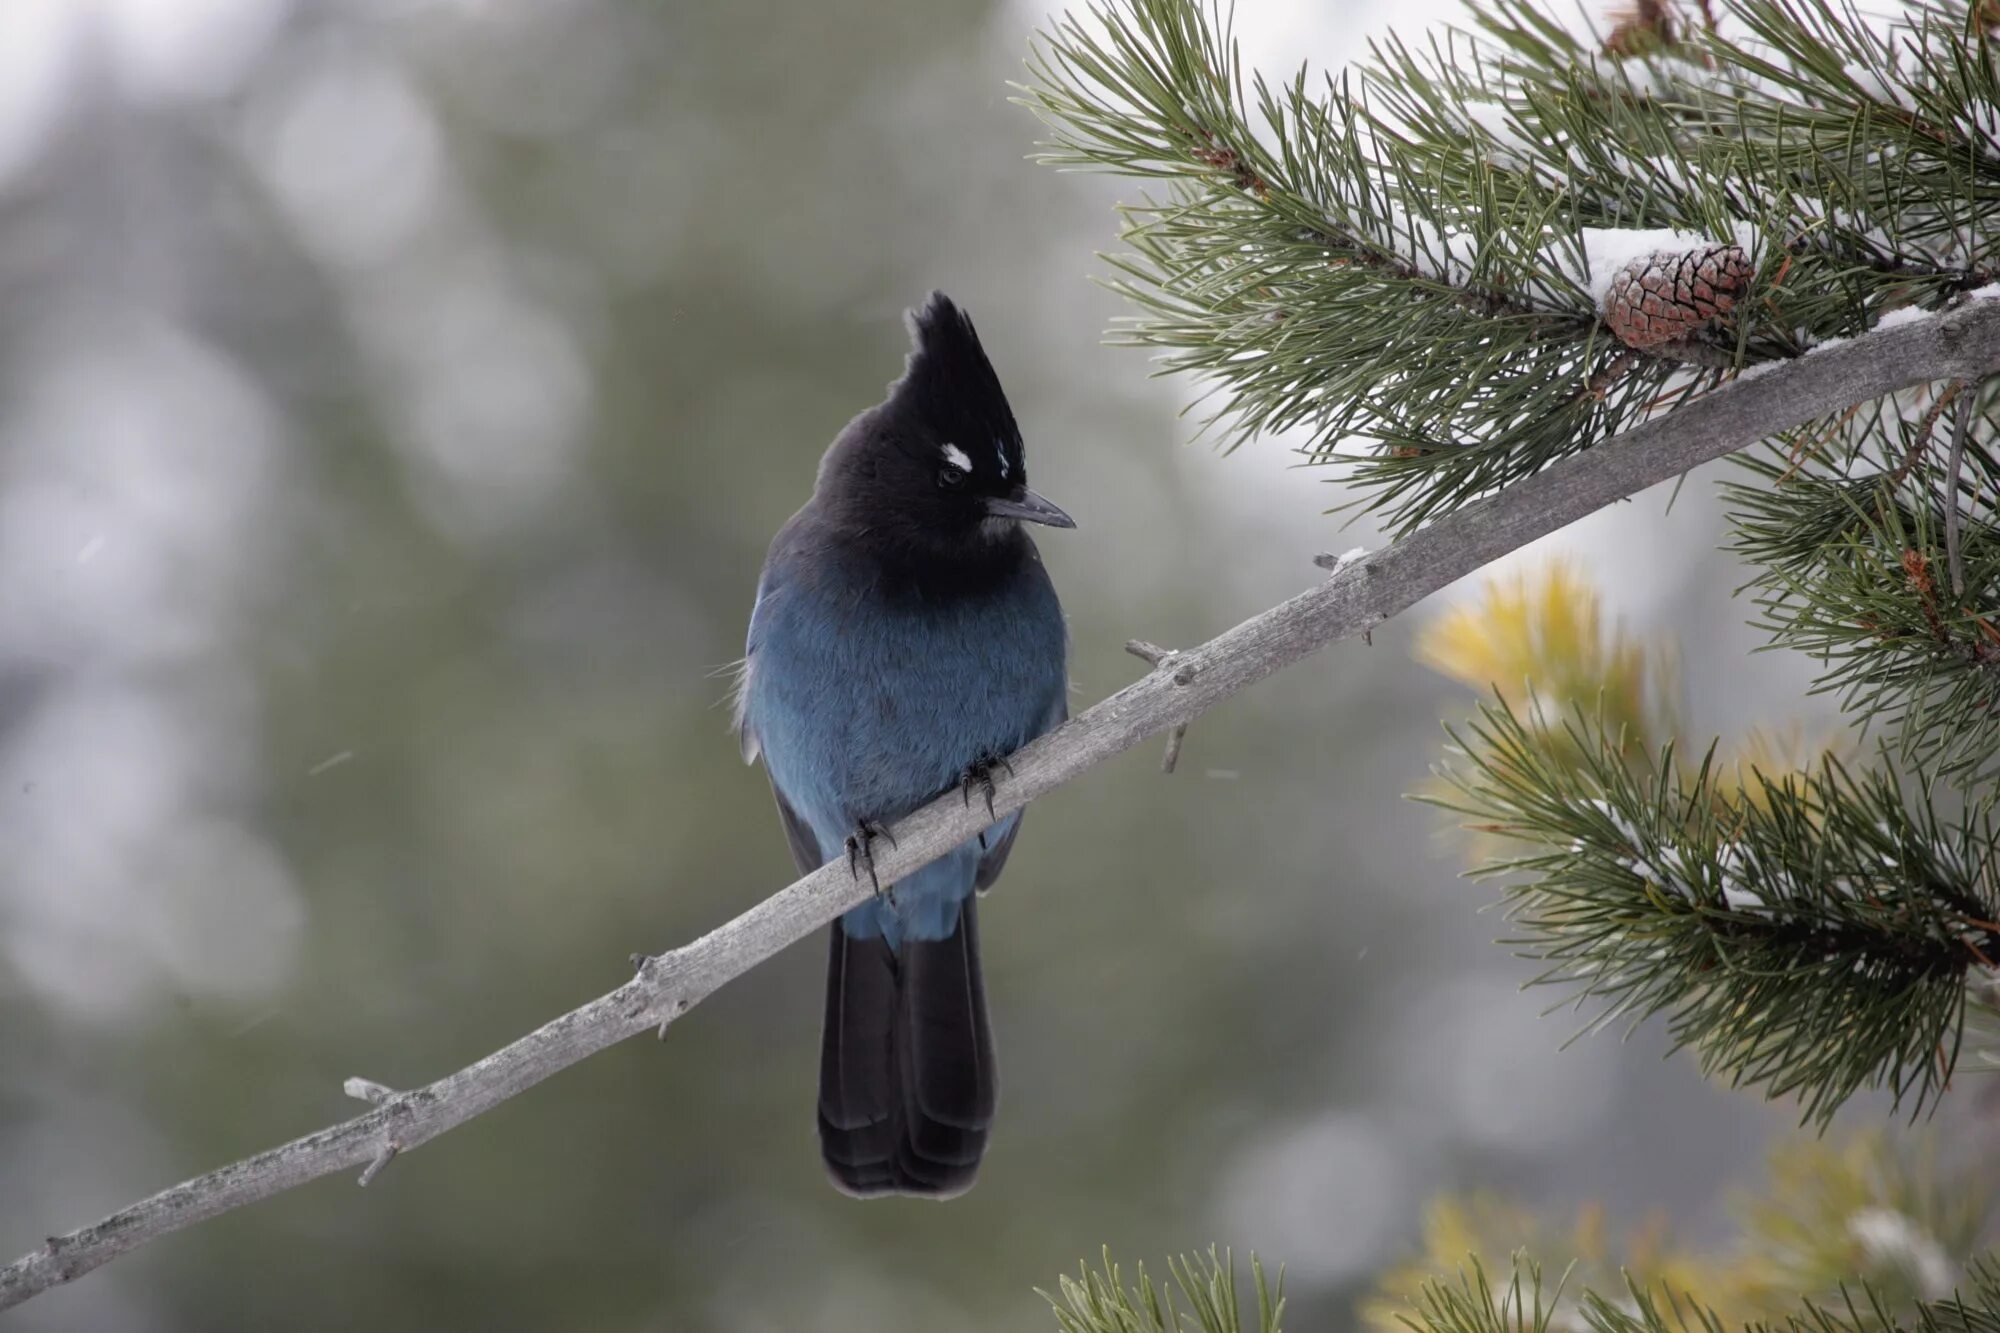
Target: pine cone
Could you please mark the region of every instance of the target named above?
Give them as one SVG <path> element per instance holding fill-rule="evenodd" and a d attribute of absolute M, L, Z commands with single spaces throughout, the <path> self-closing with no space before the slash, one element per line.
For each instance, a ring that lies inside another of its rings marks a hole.
<path fill-rule="evenodd" d="M 1749 255 L 1736 245 L 1713 245 L 1676 254 L 1656 254 L 1634 260 L 1614 276 L 1603 301 L 1605 321 L 1620 340 L 1632 348 L 1645 349 L 1687 338 L 1729 311 L 1748 285 L 1754 270 Z"/>
<path fill-rule="evenodd" d="M 1615 58 L 1638 56 L 1675 48 L 1679 44 L 1680 32 L 1674 11 L 1667 0 L 1635 0 L 1629 8 L 1611 11 L 1615 23 L 1603 42 L 1604 53 Z"/>

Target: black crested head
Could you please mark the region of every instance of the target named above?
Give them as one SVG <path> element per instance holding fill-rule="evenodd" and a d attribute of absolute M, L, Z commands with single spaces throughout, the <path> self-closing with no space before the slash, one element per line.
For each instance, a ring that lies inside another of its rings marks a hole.
<path fill-rule="evenodd" d="M 890 385 L 886 407 L 893 418 L 933 435 L 938 443 L 951 443 L 973 460 L 969 471 L 1024 485 L 1025 469 L 1021 437 L 1006 396 L 968 315 L 941 291 L 933 291 L 923 305 L 905 314 L 912 343 L 903 375 Z"/>
<path fill-rule="evenodd" d="M 945 293 L 935 292 L 907 317 L 912 342 L 902 376 L 891 384 L 885 402 L 856 418 L 830 448 L 822 464 L 818 492 L 824 506 L 867 533 L 872 543 L 934 557 L 1017 543 L 1021 521 L 1071 528 L 1075 524 L 1058 508 L 1028 489 L 1022 439 L 1004 392 L 969 317 Z"/>

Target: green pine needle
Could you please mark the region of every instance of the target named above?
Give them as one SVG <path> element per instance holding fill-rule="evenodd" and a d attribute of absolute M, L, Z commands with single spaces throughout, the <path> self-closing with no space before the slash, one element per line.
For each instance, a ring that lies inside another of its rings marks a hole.
<path fill-rule="evenodd" d="M 1282 1271 L 1272 1283 L 1254 1253 L 1250 1261 L 1255 1308 L 1252 1323 L 1245 1325 L 1237 1289 L 1232 1252 L 1211 1247 L 1206 1255 L 1179 1256 L 1167 1262 L 1172 1286 L 1156 1285 L 1142 1264 L 1137 1267 L 1134 1285 L 1128 1288 L 1107 1246 L 1099 1271 L 1080 1264 L 1077 1277 L 1062 1276 L 1057 1294 L 1038 1291 L 1054 1308 L 1061 1333 L 1246 1333 L 1279 1333 L 1284 1306 Z"/>
<path fill-rule="evenodd" d="M 1916 1114 L 1932 1105 L 1957 1064 L 1971 981 L 1990 977 L 2000 938 L 2000 828 L 1988 812 L 1944 818 L 1925 800 L 1909 798 L 1882 772 L 1856 773 L 1829 756 L 1812 772 L 1724 781 L 1711 751 L 1690 768 L 1668 747 L 1645 760 L 1589 719 L 1545 730 L 1503 704 L 1488 706 L 1460 733 L 1440 774 L 1452 790 L 1431 800 L 1527 850 L 1487 862 L 1475 874 L 1505 877 L 1515 947 L 1549 966 L 1538 980 L 1598 1009 L 1591 1026 L 1664 1013 L 1676 1044 L 1695 1049 L 1705 1071 L 1739 1085 L 1798 1099 L 1803 1117 L 1821 1125 L 1859 1089 L 1880 1086 Z"/>
<path fill-rule="evenodd" d="M 1454 1278 L 1433 1280 L 1425 1285 L 1403 1322 L 1415 1333 L 1590 1333 L 1722 1333 L 1726 1326 L 1715 1314 L 1683 1296 L 1644 1289 L 1631 1282 L 1623 1293 L 1586 1292 L 1566 1303 L 1560 1285 L 1545 1295 L 1540 1267 L 1519 1254 L 1513 1260 L 1511 1277 L 1503 1282 L 1491 1281 L 1476 1258 Z M 1901 1316 L 1864 1285 L 1847 1292 L 1838 1304 L 1808 1302 L 1781 1322 L 1750 1326 L 1764 1333 L 1885 1333 L 1904 1329 L 1916 1333 L 2000 1333 L 2000 1266 L 1985 1260 L 1974 1264 L 1959 1291 L 1949 1299 L 1918 1304 L 1911 1315 Z"/>
<path fill-rule="evenodd" d="M 1894 396 L 1842 421 L 1817 423 L 1785 437 L 1768 457 L 1744 460 L 1754 483 L 1729 486 L 1737 553 L 1761 570 L 1752 582 L 1763 625 L 1777 644 L 1804 652 L 1821 662 L 1818 689 L 1836 694 L 1850 717 L 1883 730 L 1897 761 L 1926 779 L 1949 778 L 1976 801 L 1994 801 L 1993 777 L 2000 776 L 2000 528 L 1993 523 L 1993 497 L 2000 492 L 2000 461 L 1991 444 L 2000 434 L 2000 385 L 1967 391 L 1972 415 L 1962 467 L 1954 478 L 1945 466 L 1948 417 L 1965 405 L 1941 401 L 1950 391 Z M 1944 531 L 1946 506 L 1959 506 L 1963 589 L 1952 591 Z"/>

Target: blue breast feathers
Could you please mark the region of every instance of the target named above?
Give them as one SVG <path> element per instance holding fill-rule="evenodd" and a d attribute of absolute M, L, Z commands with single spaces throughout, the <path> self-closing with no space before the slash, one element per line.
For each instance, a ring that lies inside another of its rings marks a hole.
<path fill-rule="evenodd" d="M 1015 571 L 979 593 L 927 598 L 910 589 L 890 596 L 863 565 L 818 554 L 809 562 L 780 551 L 775 551 L 752 616 L 747 659 L 738 707 L 747 758 L 761 754 L 774 785 L 817 839 L 822 859 L 834 859 L 861 820 L 892 821 L 956 786 L 967 767 L 982 759 L 1006 756 L 1065 717 L 1066 631 L 1054 589 L 1033 550 Z M 886 935 L 894 948 L 902 938 L 944 938 L 956 927 L 959 903 L 971 893 L 982 852 L 976 839 L 900 883 L 889 899 L 858 908 L 843 921 L 850 936 Z M 987 833 L 988 845 L 997 845 L 1012 826 L 1012 817 Z"/>

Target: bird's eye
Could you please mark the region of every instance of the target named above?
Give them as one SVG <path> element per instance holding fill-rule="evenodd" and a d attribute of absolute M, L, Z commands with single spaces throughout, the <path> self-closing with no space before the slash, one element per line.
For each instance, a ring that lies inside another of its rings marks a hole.
<path fill-rule="evenodd" d="M 942 489 L 953 490 L 961 488 L 967 479 L 967 471 L 954 465 L 947 464 L 938 472 L 938 484 Z"/>

